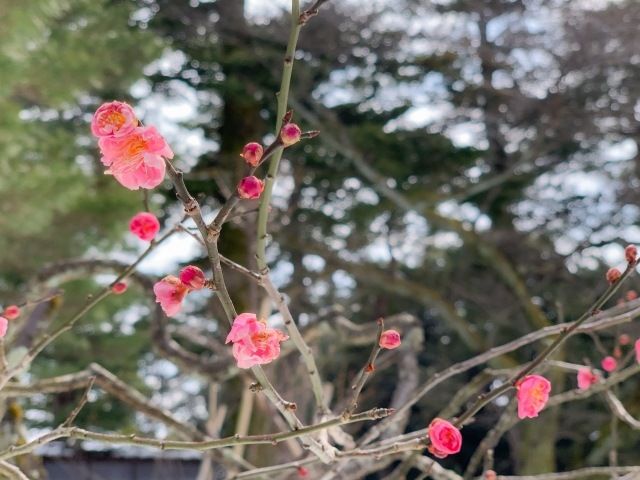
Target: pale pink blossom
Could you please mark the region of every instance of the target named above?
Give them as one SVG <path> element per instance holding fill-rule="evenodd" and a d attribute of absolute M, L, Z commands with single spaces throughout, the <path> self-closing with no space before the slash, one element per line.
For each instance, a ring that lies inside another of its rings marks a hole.
<path fill-rule="evenodd" d="M 111 289 L 114 294 L 119 295 L 125 293 L 128 288 L 128 286 L 125 281 L 121 281 L 114 283 L 111 288 Z"/>
<path fill-rule="evenodd" d="M 602 369 L 609 373 L 613 372 L 617 367 L 617 360 L 612 356 L 608 356 L 604 358 L 603 358 L 601 362 Z"/>
<path fill-rule="evenodd" d="M 192 290 L 199 290 L 205 287 L 206 282 L 206 278 L 204 272 L 198 267 L 193 265 L 189 265 L 181 270 L 179 276 L 182 283 Z"/>
<path fill-rule="evenodd" d="M 259 198 L 264 188 L 264 182 L 256 177 L 254 176 L 247 176 L 242 179 L 239 184 L 237 188 L 238 193 L 241 198 L 246 199 L 255 199 Z"/>
<path fill-rule="evenodd" d="M 100 138 L 99 143 L 102 155 L 102 163 L 109 168 L 105 173 L 113 175 L 125 188 L 133 190 L 140 188 L 151 189 L 159 185 L 164 179 L 166 167 L 164 158 L 173 159 L 173 153 L 165 140 L 154 127 L 139 127 L 126 136 L 116 138 L 106 137 Z"/>
<path fill-rule="evenodd" d="M 0 338 L 2 338 L 6 335 L 8 327 L 8 321 L 5 317 L 1 316 L 0 317 Z"/>
<path fill-rule="evenodd" d="M 130 232 L 139 238 L 144 241 L 151 241 L 157 234 L 160 228 L 160 223 L 156 216 L 148 212 L 140 212 L 131 218 L 129 225 Z"/>
<path fill-rule="evenodd" d="M 276 329 L 269 328 L 265 321 L 258 320 L 255 314 L 249 313 L 244 313 L 237 316 L 234 321 L 225 343 L 233 342 L 233 354 L 239 368 L 249 368 L 256 365 L 269 363 L 280 355 L 280 343 L 289 338 L 284 333 Z"/>
<path fill-rule="evenodd" d="M 518 415 L 520 419 L 537 417 L 539 413 L 547 403 L 551 389 L 551 383 L 545 378 L 539 375 L 528 375 L 517 384 Z"/>
<path fill-rule="evenodd" d="M 1 314 L 8 320 L 13 320 L 19 317 L 21 313 L 21 309 L 16 305 L 10 305 L 5 308 L 3 313 Z"/>
<path fill-rule="evenodd" d="M 182 283 L 180 279 L 174 276 L 169 275 L 154 284 L 153 290 L 156 296 L 156 302 L 160 303 L 161 307 L 167 316 L 174 316 L 181 310 L 182 302 L 188 292 L 188 287 Z"/>
<path fill-rule="evenodd" d="M 387 349 L 394 349 L 400 346 L 401 342 L 401 338 L 400 333 L 393 329 L 389 329 L 382 332 L 379 342 L 379 347 Z"/>
<path fill-rule="evenodd" d="M 285 146 L 289 146 L 294 144 L 300 141 L 301 135 L 301 130 L 297 124 L 291 123 L 287 123 L 281 128 L 280 137 L 282 142 Z"/>
<path fill-rule="evenodd" d="M 461 449 L 462 443 L 462 436 L 459 429 L 449 422 L 440 418 L 435 418 L 430 424 L 428 428 L 428 435 L 430 442 L 428 449 L 435 456 L 439 458 L 444 458 L 449 455 L 458 453 Z"/>
<path fill-rule="evenodd" d="M 262 145 L 256 142 L 251 142 L 246 144 L 243 148 L 241 155 L 248 164 L 256 168 L 262 158 L 264 151 Z"/>
<path fill-rule="evenodd" d="M 577 377 L 578 388 L 582 390 L 586 390 L 590 388 L 594 384 L 598 382 L 599 378 L 598 374 L 588 367 L 583 367 L 578 370 Z"/>
<path fill-rule="evenodd" d="M 101 104 L 94 115 L 91 124 L 91 129 L 94 136 L 99 137 L 122 137 L 128 135 L 138 126 L 138 121 L 132 108 L 127 103 L 116 101 Z"/>

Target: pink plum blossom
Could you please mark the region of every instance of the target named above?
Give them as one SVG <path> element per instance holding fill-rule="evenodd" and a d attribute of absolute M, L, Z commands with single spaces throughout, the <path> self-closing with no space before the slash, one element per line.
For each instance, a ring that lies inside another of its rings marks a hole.
<path fill-rule="evenodd" d="M 520 419 L 537 417 L 539 413 L 547 403 L 551 389 L 551 383 L 545 378 L 539 375 L 528 375 L 517 384 L 518 416 Z"/>
<path fill-rule="evenodd" d="M 122 137 L 128 135 L 137 127 L 139 123 L 131 106 L 126 103 L 117 101 L 105 103 L 99 107 L 92 118 L 91 129 L 94 136 L 99 137 Z"/>
<path fill-rule="evenodd" d="M 102 155 L 102 163 L 109 168 L 105 173 L 113 175 L 125 188 L 133 190 L 140 188 L 151 189 L 159 185 L 164 179 L 166 166 L 164 158 L 173 159 L 173 152 L 164 139 L 154 127 L 138 127 L 126 136 L 117 138 L 107 137 L 100 138 L 99 143 Z"/>
<path fill-rule="evenodd" d="M 262 145 L 256 142 L 251 142 L 246 144 L 243 148 L 241 155 L 248 164 L 256 168 L 262 158 L 264 151 Z"/>
<path fill-rule="evenodd" d="M 430 442 L 428 449 L 433 455 L 439 458 L 444 458 L 449 455 L 458 453 L 461 449 L 462 443 L 462 437 L 459 429 L 449 422 L 440 418 L 435 418 L 430 424 L 428 428 L 428 434 Z"/>
<path fill-rule="evenodd" d="M 284 333 L 276 329 L 269 328 L 265 321 L 258 320 L 255 314 L 249 313 L 242 313 L 236 317 L 234 321 L 225 343 L 233 342 L 233 355 L 237 362 L 238 368 L 249 368 L 256 365 L 269 363 L 280 355 L 280 343 L 289 338 Z"/>
<path fill-rule="evenodd" d="M 140 212 L 131 218 L 129 225 L 129 231 L 143 241 L 151 241 L 157 234 L 160 228 L 160 223 L 156 216 L 148 212 Z"/>
<path fill-rule="evenodd" d="M 393 329 L 389 329 L 382 332 L 379 342 L 379 347 L 387 349 L 394 349 L 400 346 L 401 342 L 401 338 L 400 333 Z"/>
<path fill-rule="evenodd" d="M 189 265 L 181 270 L 179 276 L 181 282 L 186 285 L 189 289 L 194 290 L 199 290 L 205 287 L 206 282 L 206 278 L 204 272 L 198 267 L 193 265 Z"/>
<path fill-rule="evenodd" d="M 599 378 L 598 374 L 588 367 L 583 367 L 578 370 L 577 377 L 578 388 L 582 390 L 586 390 L 590 388 L 594 384 L 598 382 Z"/>
<path fill-rule="evenodd" d="M 264 188 L 264 182 L 254 176 L 247 176 L 242 179 L 239 184 L 237 190 L 240 197 L 244 199 L 255 199 L 259 198 Z"/>
<path fill-rule="evenodd" d="M 154 285 L 153 290 L 156 296 L 156 302 L 161 304 L 160 305 L 167 316 L 174 316 L 181 310 L 182 302 L 188 292 L 188 287 L 182 283 L 181 279 L 170 275 L 165 277 Z"/>

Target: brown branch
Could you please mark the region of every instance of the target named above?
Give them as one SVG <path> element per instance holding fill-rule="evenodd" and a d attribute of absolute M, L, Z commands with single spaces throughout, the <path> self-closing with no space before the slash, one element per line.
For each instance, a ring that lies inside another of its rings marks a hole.
<path fill-rule="evenodd" d="M 348 418 L 352 415 L 358 405 L 358 398 L 368 378 L 371 376 L 375 369 L 375 361 L 381 350 L 381 348 L 379 344 L 384 327 L 384 320 L 381 318 L 377 320 L 378 328 L 376 339 L 368 359 L 365 365 L 361 370 L 359 374 L 358 379 L 355 384 L 351 387 L 352 391 L 351 399 L 342 414 L 343 417 Z"/>

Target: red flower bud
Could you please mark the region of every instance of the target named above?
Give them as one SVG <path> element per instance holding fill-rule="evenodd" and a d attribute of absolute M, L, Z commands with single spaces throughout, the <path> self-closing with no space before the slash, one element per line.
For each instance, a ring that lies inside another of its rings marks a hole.
<path fill-rule="evenodd" d="M 260 196 L 264 188 L 264 182 L 256 177 L 254 176 L 249 176 L 243 178 L 240 182 L 237 188 L 238 193 L 241 198 L 246 199 L 258 199 Z"/>
<path fill-rule="evenodd" d="M 119 281 L 112 285 L 111 289 L 114 294 L 119 295 L 123 293 L 127 290 L 128 286 L 125 282 L 121 281 Z"/>
<path fill-rule="evenodd" d="M 204 272 L 196 266 L 190 265 L 181 270 L 179 275 L 180 281 L 192 290 L 199 290 L 205 287 L 206 282 L 206 278 Z"/>
<path fill-rule="evenodd" d="M 606 275 L 606 279 L 610 284 L 614 284 L 620 279 L 622 274 L 621 273 L 617 268 L 611 268 L 607 271 Z"/>
<path fill-rule="evenodd" d="M 637 252 L 638 254 L 637 247 L 634 245 L 628 245 L 625 249 L 625 257 L 628 263 L 635 263 L 637 259 Z"/>
<path fill-rule="evenodd" d="M 401 342 L 401 338 L 400 333 L 395 330 L 389 329 L 390 330 L 383 331 L 380 338 L 379 344 L 381 348 L 394 349 L 400 346 Z"/>
<path fill-rule="evenodd" d="M 250 165 L 254 167 L 258 165 L 263 155 L 263 146 L 256 142 L 250 142 L 245 145 L 242 152 L 240 156 Z"/>
<path fill-rule="evenodd" d="M 608 356 L 603 359 L 602 358 L 601 365 L 604 371 L 611 373 L 617 368 L 617 362 L 615 358 L 611 356 Z"/>
<path fill-rule="evenodd" d="M 302 132 L 300 128 L 296 124 L 292 123 L 287 123 L 281 128 L 280 137 L 282 142 L 284 146 L 288 146 L 292 145 L 296 143 L 300 140 Z"/>
<path fill-rule="evenodd" d="M 619 337 L 618 342 L 621 346 L 625 346 L 630 344 L 631 342 L 631 337 L 627 334 L 621 334 Z"/>
<path fill-rule="evenodd" d="M 626 292 L 625 297 L 627 301 L 631 301 L 637 299 L 638 297 L 638 296 L 637 292 L 633 290 L 630 290 Z"/>
<path fill-rule="evenodd" d="M 7 307 L 6 307 L 3 313 L 1 314 L 8 320 L 13 320 L 19 317 L 21 312 L 21 309 L 16 305 L 11 305 Z"/>

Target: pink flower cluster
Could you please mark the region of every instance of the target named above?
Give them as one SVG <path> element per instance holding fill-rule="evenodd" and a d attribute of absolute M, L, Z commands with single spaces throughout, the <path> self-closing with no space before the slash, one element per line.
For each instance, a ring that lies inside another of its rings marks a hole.
<path fill-rule="evenodd" d="M 132 108 L 124 102 L 113 101 L 101 105 L 94 114 L 91 125 L 92 134 L 97 137 L 102 156 L 101 161 L 108 168 L 104 173 L 113 175 L 124 187 L 135 191 L 140 188 L 151 189 L 157 186 L 163 181 L 165 174 L 165 159 L 173 159 L 173 152 L 159 132 L 153 127 L 142 126 L 136 117 Z"/>
<path fill-rule="evenodd" d="M 204 273 L 200 268 L 190 265 L 181 270 L 179 277 L 169 275 L 154 284 L 153 290 L 156 297 L 156 303 L 159 303 L 161 307 L 167 316 L 175 316 L 181 309 L 183 300 L 190 291 L 203 289 L 206 285 L 206 278 Z"/>
<path fill-rule="evenodd" d="M 268 327 L 265 321 L 258 320 L 256 315 L 252 313 L 242 313 L 235 318 L 231 329 L 226 339 L 225 343 L 233 343 L 233 355 L 237 362 L 237 367 L 245 369 L 257 365 L 270 363 L 280 355 L 280 343 L 290 338 L 279 330 Z"/>
<path fill-rule="evenodd" d="M 522 379 L 517 385 L 518 416 L 520 419 L 537 417 L 539 413 L 547 403 L 551 389 L 551 383 L 545 378 L 539 375 L 529 375 Z"/>

